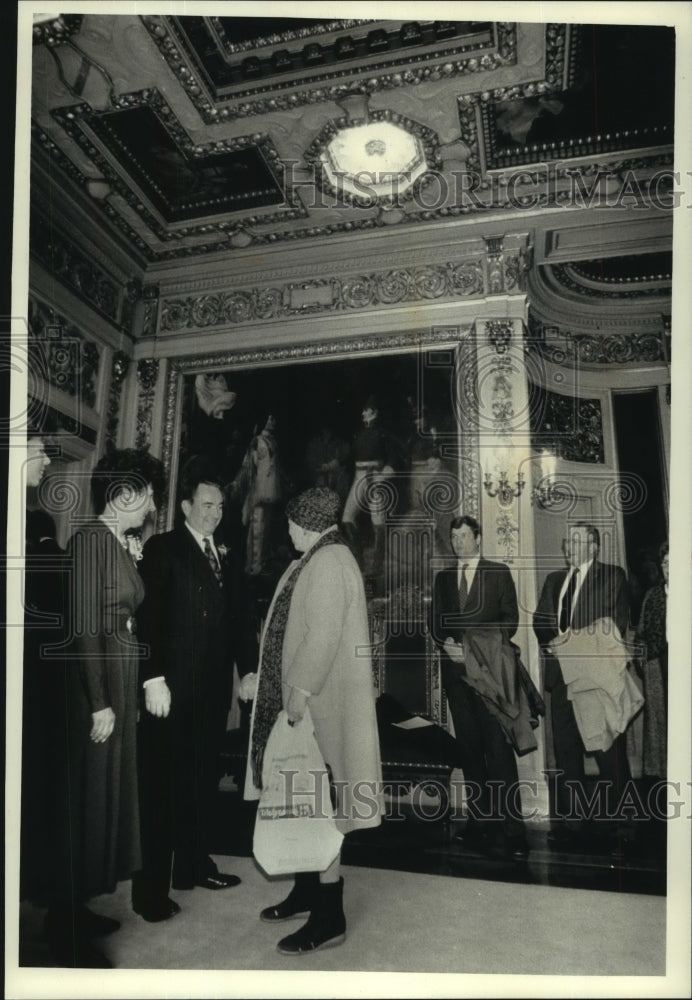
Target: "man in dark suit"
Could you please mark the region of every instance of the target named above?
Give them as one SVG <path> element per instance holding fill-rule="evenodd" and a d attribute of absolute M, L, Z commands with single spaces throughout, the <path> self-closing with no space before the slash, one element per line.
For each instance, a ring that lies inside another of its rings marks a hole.
<path fill-rule="evenodd" d="M 141 569 L 147 593 L 138 617 L 140 638 L 150 648 L 141 672 L 144 704 L 141 711 L 139 745 L 143 870 L 133 879 L 133 908 L 150 922 L 167 919 L 179 911 L 179 906 L 167 896 L 172 876 L 173 889 L 223 889 L 239 884 L 238 876 L 220 873 L 209 855 L 219 780 L 219 756 L 232 694 L 232 673 L 234 660 L 241 676 L 256 668 L 256 634 L 240 566 L 231 553 L 215 543 L 214 535 L 223 515 L 222 487 L 198 464 L 186 470 L 181 486 L 184 521 L 171 532 L 151 537 L 145 546 Z"/>
<path fill-rule="evenodd" d="M 432 610 L 434 640 L 440 646 L 442 655 L 442 685 L 449 704 L 468 793 L 469 820 L 463 834 L 457 837 L 466 846 L 486 850 L 520 861 L 527 859 L 528 849 L 518 795 L 518 778 L 515 754 L 497 720 L 490 712 L 481 695 L 468 683 L 463 640 L 466 629 L 501 629 L 508 641 L 518 629 L 518 610 L 516 589 L 508 567 L 502 563 L 492 562 L 480 557 L 481 527 L 475 518 L 465 515 L 451 521 L 451 544 L 458 561 L 457 568 L 442 571 L 435 577 Z"/>
<path fill-rule="evenodd" d="M 625 638 L 629 613 L 628 585 L 624 571 L 619 566 L 599 562 L 600 535 L 597 527 L 579 521 L 571 527 L 564 545 L 568 568 L 549 574 L 544 583 L 533 621 L 534 630 L 542 651 L 545 689 L 550 692 L 553 741 L 557 770 L 554 781 L 549 782 L 551 821 L 550 842 L 577 842 L 585 831 L 585 818 L 580 813 L 578 798 L 570 788 L 583 792 L 585 750 L 559 662 L 550 644 L 570 630 L 582 630 L 599 619 L 611 619 L 617 627 L 621 638 Z M 618 736 L 608 751 L 596 751 L 594 755 L 612 805 L 616 803 L 630 775 L 624 733 Z M 613 827 L 602 822 L 601 829 L 610 834 L 616 833 Z"/>

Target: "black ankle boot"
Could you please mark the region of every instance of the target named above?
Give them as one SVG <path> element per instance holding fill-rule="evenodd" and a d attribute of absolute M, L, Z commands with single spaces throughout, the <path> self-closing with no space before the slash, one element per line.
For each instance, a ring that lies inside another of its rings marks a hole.
<path fill-rule="evenodd" d="M 286 955 L 299 955 L 314 951 L 324 947 L 332 947 L 342 944 L 346 936 L 346 924 L 343 908 L 343 877 L 333 883 L 320 883 L 316 900 L 306 924 L 295 933 L 281 940 L 276 947 L 279 952 Z"/>
<path fill-rule="evenodd" d="M 298 916 L 303 916 L 311 911 L 316 899 L 319 888 L 319 877 L 317 873 L 300 873 L 295 876 L 294 886 L 286 899 L 275 905 L 266 908 L 260 912 L 260 919 L 266 922 L 280 922 Z"/>

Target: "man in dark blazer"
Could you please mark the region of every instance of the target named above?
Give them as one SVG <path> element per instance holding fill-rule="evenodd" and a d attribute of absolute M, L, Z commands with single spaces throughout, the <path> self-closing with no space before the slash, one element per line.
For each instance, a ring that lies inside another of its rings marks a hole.
<path fill-rule="evenodd" d="M 518 609 L 515 585 L 506 564 L 486 560 L 480 556 L 481 527 L 473 517 L 465 515 L 451 521 L 451 545 L 458 562 L 456 568 L 442 571 L 435 577 L 432 608 L 432 635 L 441 650 L 443 688 L 449 704 L 468 793 L 469 820 L 459 840 L 471 849 L 478 848 L 521 861 L 528 857 L 528 849 L 519 799 L 516 757 L 498 722 L 490 713 L 483 699 L 467 681 L 463 643 L 464 632 L 468 629 L 501 629 L 509 641 L 518 628 Z"/>
<path fill-rule="evenodd" d="M 586 831 L 585 818 L 580 812 L 576 795 L 570 792 L 570 786 L 583 793 L 585 751 L 559 663 L 551 644 L 570 629 L 582 630 L 600 618 L 612 619 L 624 641 L 629 618 L 629 600 L 627 580 L 624 572 L 619 566 L 599 562 L 600 535 L 597 528 L 584 522 L 576 522 L 570 529 L 564 545 L 568 568 L 548 574 L 533 619 L 533 627 L 543 655 L 543 681 L 545 690 L 550 692 L 553 741 L 557 770 L 554 781 L 549 782 L 551 820 L 550 842 L 577 843 Z M 601 779 L 607 782 L 611 804 L 616 804 L 630 776 L 624 732 L 608 750 L 594 752 Z M 617 831 L 600 815 L 600 830 L 613 836 Z"/>
<path fill-rule="evenodd" d="M 219 780 L 219 757 L 232 695 L 232 674 L 234 661 L 241 676 L 256 668 L 256 632 L 240 567 L 234 556 L 213 540 L 223 514 L 222 487 L 197 462 L 185 471 L 181 485 L 183 521 L 173 531 L 151 537 L 145 545 L 141 569 L 147 593 L 139 614 L 139 637 L 149 648 L 141 673 L 143 703 L 140 716 L 139 753 L 143 867 L 133 880 L 133 908 L 149 921 L 165 920 L 179 912 L 179 906 L 167 896 L 170 884 L 175 889 L 223 889 L 239 884 L 238 876 L 220 873 L 209 855 Z"/>

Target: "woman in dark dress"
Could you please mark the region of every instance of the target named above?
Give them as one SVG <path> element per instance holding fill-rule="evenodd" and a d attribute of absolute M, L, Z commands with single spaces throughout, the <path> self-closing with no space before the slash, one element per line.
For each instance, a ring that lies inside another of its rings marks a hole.
<path fill-rule="evenodd" d="M 89 898 L 114 891 L 118 881 L 129 879 L 140 864 L 140 850 L 136 750 L 139 646 L 136 631 L 136 612 L 145 592 L 136 565 L 139 555 L 139 540 L 133 536 L 155 510 L 154 494 L 161 480 L 160 463 L 144 451 L 128 450 L 108 452 L 96 466 L 90 483 L 96 517 L 79 526 L 69 541 L 67 551 L 70 580 L 66 637 L 61 656 L 65 667 L 65 738 L 69 753 L 63 802 L 55 820 L 55 882 L 45 927 L 59 963 L 72 966 L 107 967 L 111 963 L 91 944 L 91 938 L 116 930 L 119 923 L 91 912 L 85 905 Z"/>

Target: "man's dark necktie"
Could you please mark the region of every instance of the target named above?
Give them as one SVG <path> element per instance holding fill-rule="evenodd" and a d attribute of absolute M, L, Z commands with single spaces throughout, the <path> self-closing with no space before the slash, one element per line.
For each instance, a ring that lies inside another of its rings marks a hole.
<path fill-rule="evenodd" d="M 575 569 L 570 579 L 566 590 L 563 596 L 562 604 L 560 614 L 559 626 L 560 632 L 565 632 L 569 627 L 571 620 L 574 595 L 578 581 L 579 569 Z"/>
<path fill-rule="evenodd" d="M 223 587 L 223 579 L 220 566 L 214 552 L 211 547 L 210 539 L 206 536 L 203 540 L 204 548 L 204 553 L 209 563 L 220 586 Z"/>
<path fill-rule="evenodd" d="M 464 563 L 462 567 L 459 589 L 459 605 L 460 611 L 463 611 L 468 598 L 468 586 L 466 572 L 468 564 Z"/>

